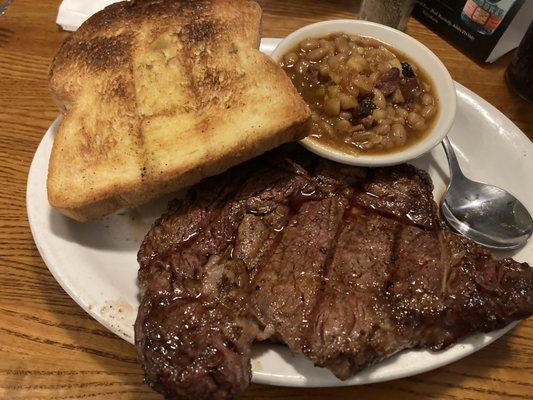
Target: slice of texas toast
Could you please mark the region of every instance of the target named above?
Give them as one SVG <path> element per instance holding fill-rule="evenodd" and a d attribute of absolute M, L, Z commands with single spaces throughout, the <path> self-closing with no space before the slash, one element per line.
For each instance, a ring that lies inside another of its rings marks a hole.
<path fill-rule="evenodd" d="M 304 138 L 308 130 L 309 110 L 284 73 L 273 61 L 259 51 L 261 11 L 256 2 L 245 0 L 183 1 L 167 0 L 141 0 L 117 3 L 94 15 L 63 43 L 51 66 L 50 83 L 52 91 L 65 114 L 56 134 L 50 161 L 47 186 L 50 204 L 65 214 L 80 221 L 98 218 L 123 207 L 131 207 L 197 182 L 288 141 Z"/>

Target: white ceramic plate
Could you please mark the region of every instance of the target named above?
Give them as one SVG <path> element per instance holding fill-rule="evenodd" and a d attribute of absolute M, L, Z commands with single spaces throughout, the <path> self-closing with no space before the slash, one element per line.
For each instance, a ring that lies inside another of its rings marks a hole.
<path fill-rule="evenodd" d="M 68 294 L 86 311 L 107 328 L 129 342 L 133 342 L 133 326 L 138 306 L 137 269 L 136 254 L 141 241 L 151 224 L 164 210 L 167 201 L 163 200 L 140 207 L 135 213 L 117 213 L 99 221 L 82 224 L 68 219 L 51 208 L 47 202 L 46 187 L 47 168 L 54 135 L 58 123 L 57 119 L 44 136 L 37 150 L 29 172 L 27 192 L 27 206 L 30 225 L 37 246 L 43 259 L 56 279 Z M 533 188 L 530 174 L 533 169 L 533 144 L 514 124 L 495 108 L 460 84 L 456 84 L 458 103 L 457 117 L 449 135 L 456 148 L 463 169 L 469 177 L 503 187 L 518 197 L 529 210 L 533 210 Z M 444 351 L 436 353 L 419 350 L 404 351 L 360 373 L 346 381 L 337 380 L 327 369 L 316 368 L 302 355 L 293 355 L 283 345 L 257 344 L 252 362 L 253 382 L 289 386 L 337 386 L 373 383 L 413 375 L 437 368 L 471 354 L 497 339 L 513 326 L 508 327 L 488 334 L 474 335 Z M 443 151 L 438 147 L 414 162 L 417 167 L 427 170 L 433 179 L 436 199 L 440 198 L 444 190 L 448 169 Z M 533 240 L 514 255 L 515 259 L 533 264 Z M 270 53 L 277 43 L 277 39 L 264 39 L 261 50 Z"/>

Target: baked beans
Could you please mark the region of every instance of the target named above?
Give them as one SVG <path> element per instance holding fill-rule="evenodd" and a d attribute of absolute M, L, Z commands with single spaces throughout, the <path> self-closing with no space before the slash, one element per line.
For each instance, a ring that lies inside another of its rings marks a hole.
<path fill-rule="evenodd" d="M 304 99 L 312 108 L 312 127 L 311 138 L 332 147 L 340 148 L 344 151 L 373 153 L 395 151 L 415 143 L 429 131 L 438 112 L 438 100 L 429 77 L 408 58 L 378 40 L 368 37 L 335 33 L 322 38 L 308 38 L 284 55 L 281 64 Z"/>

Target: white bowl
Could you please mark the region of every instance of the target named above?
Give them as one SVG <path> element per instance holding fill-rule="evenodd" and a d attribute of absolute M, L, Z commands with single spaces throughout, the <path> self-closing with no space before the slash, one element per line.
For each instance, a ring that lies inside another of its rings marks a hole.
<path fill-rule="evenodd" d="M 284 54 L 293 49 L 298 43 L 307 38 L 322 37 L 332 33 L 340 32 L 365 36 L 376 38 L 409 57 L 430 76 L 438 99 L 439 110 L 431 130 L 425 137 L 413 145 L 397 151 L 383 154 L 350 154 L 318 143 L 308 138 L 302 140 L 301 144 L 311 151 L 323 157 L 345 164 L 364 166 L 384 166 L 398 164 L 418 157 L 427 152 L 440 143 L 447 134 L 455 118 L 456 110 L 456 93 L 452 78 L 446 68 L 436 55 L 418 41 L 402 32 L 386 26 L 366 21 L 352 20 L 331 20 L 308 25 L 292 33 L 280 42 L 272 54 L 273 60 L 280 62 Z"/>

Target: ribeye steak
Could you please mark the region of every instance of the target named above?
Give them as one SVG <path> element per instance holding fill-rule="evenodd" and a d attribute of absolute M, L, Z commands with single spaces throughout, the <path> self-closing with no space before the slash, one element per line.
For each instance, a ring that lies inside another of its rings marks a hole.
<path fill-rule="evenodd" d="M 245 389 L 251 377 L 250 357 L 252 341 L 268 339 L 286 344 L 293 352 L 306 354 L 316 365 L 328 368 L 341 379 L 346 379 L 362 368 L 405 348 L 422 347 L 439 351 L 472 332 L 488 332 L 531 314 L 533 307 L 533 274 L 529 266 L 509 259 L 497 260 L 486 250 L 446 228 L 439 217 L 432 196 L 432 183 L 426 173 L 407 165 L 386 168 L 364 169 L 335 164 L 289 146 L 272 152 L 203 182 L 191 189 L 185 199 L 174 202 L 148 233 L 139 251 L 141 303 L 135 327 L 136 346 L 149 383 L 169 399 L 227 399 L 235 397 Z"/>

